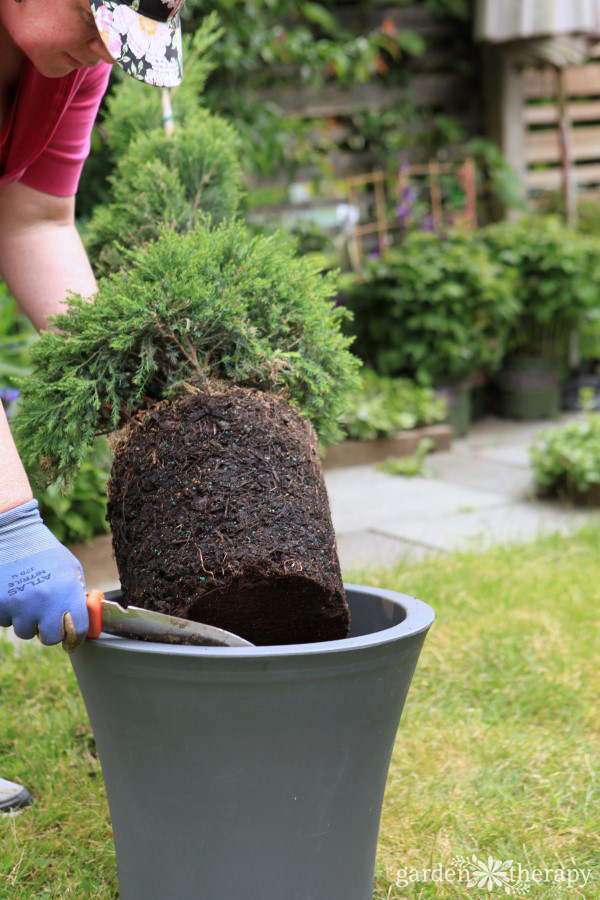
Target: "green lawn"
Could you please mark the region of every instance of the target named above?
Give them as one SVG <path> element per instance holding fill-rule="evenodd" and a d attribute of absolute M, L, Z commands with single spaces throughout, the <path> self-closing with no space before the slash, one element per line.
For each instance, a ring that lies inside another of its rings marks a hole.
<path fill-rule="evenodd" d="M 533 883 L 530 898 L 600 897 L 600 832 L 598 795 L 594 793 L 598 756 L 600 524 L 572 538 L 551 537 L 533 544 L 498 548 L 481 555 L 463 554 L 377 573 L 359 573 L 347 579 L 397 589 L 420 597 L 434 607 L 438 618 L 425 644 L 399 732 L 386 794 L 379 848 L 375 897 L 379 900 L 410 897 L 506 896 L 498 887 L 493 893 L 450 883 L 396 885 L 396 870 L 449 866 L 454 856 L 511 860 L 529 869 L 595 869 L 586 887 Z M 28 647 L 18 658 L 4 641 L 0 645 L 0 768 L 3 775 L 24 781 L 35 795 L 35 806 L 19 816 L 0 819 L 0 898 L 112 898 L 117 896 L 114 854 L 101 774 L 84 710 L 68 660 L 61 651 Z"/>

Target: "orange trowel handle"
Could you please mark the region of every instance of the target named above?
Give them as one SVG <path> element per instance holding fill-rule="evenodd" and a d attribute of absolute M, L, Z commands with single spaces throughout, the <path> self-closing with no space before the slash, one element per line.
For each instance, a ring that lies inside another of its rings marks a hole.
<path fill-rule="evenodd" d="M 93 588 L 86 596 L 86 603 L 88 611 L 89 621 L 89 625 L 87 637 L 93 639 L 98 638 L 102 630 L 102 603 L 105 599 L 104 593 Z"/>

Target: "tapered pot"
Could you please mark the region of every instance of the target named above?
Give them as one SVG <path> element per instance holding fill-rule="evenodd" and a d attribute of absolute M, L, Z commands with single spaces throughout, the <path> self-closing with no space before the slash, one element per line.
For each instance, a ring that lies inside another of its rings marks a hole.
<path fill-rule="evenodd" d="M 431 608 L 419 601 L 392 591 L 345 585 L 352 618 L 350 638 L 322 643 L 246 648 L 203 648 L 144 643 L 108 636 L 86 642 L 71 658 L 93 728 L 104 775 L 113 825 L 121 900 L 372 900 L 376 847 L 385 785 L 397 728 L 419 653 L 434 617 Z"/>
<path fill-rule="evenodd" d="M 509 418 L 531 421 L 558 417 L 560 408 L 560 390 L 558 366 L 552 361 L 541 357 L 514 357 L 508 360 L 498 376 L 498 381 L 501 393 L 503 414 Z"/>
<path fill-rule="evenodd" d="M 453 427 L 455 438 L 463 437 L 468 433 L 472 420 L 472 388 L 468 385 L 459 385 L 459 386 L 437 387 L 437 393 L 446 399 L 448 406 L 448 412 L 445 422 Z"/>

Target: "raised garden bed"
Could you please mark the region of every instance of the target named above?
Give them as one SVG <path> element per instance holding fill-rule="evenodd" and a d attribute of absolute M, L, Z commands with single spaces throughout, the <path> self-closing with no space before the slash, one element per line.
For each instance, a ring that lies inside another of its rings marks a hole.
<path fill-rule="evenodd" d="M 348 440 L 336 445 L 327 448 L 323 461 L 323 466 L 325 470 L 382 462 L 391 456 L 409 456 L 415 453 L 421 441 L 427 437 L 434 442 L 434 452 L 448 451 L 451 447 L 454 434 L 452 427 L 445 424 L 437 425 L 425 426 L 408 431 L 400 432 L 393 438 L 381 438 L 370 441 Z"/>

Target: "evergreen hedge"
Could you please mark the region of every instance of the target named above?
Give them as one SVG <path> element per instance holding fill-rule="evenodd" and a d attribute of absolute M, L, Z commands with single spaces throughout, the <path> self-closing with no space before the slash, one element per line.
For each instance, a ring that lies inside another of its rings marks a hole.
<path fill-rule="evenodd" d="M 162 127 L 134 137 L 119 160 L 111 182 L 110 196 L 107 203 L 96 207 L 86 232 L 85 243 L 92 264 L 97 274 L 102 276 L 118 270 L 123 262 L 123 249 L 142 246 L 146 242 L 157 238 L 162 227 L 167 226 L 178 232 L 186 232 L 208 217 L 216 224 L 234 217 L 242 195 L 242 172 L 238 161 L 239 141 L 233 126 L 203 110 L 198 110 L 168 136 Z"/>

